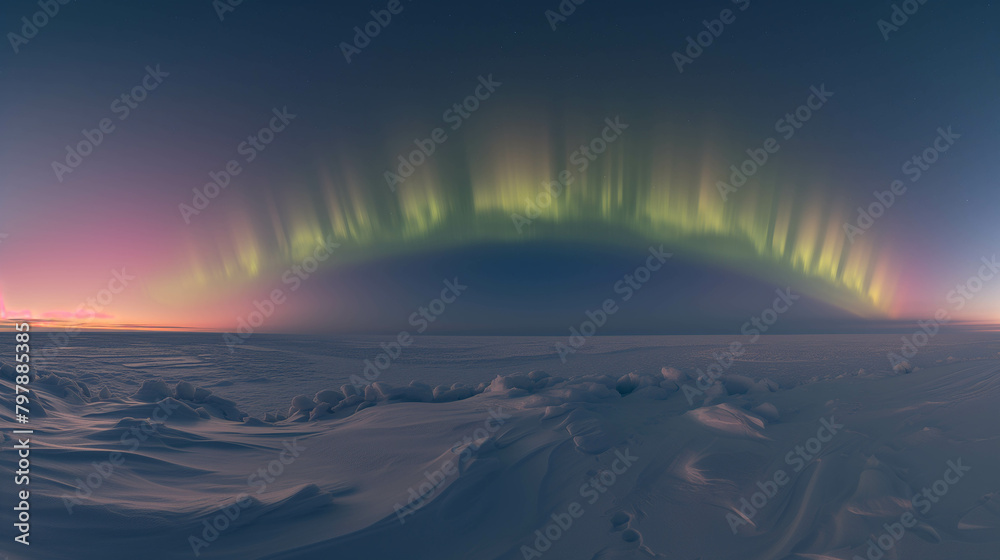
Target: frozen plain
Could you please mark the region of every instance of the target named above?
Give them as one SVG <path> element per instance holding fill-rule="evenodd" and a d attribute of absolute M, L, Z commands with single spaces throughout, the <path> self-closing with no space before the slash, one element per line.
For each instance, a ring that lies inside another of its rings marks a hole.
<path fill-rule="evenodd" d="M 11 558 L 81 559 L 100 558 L 624 558 L 715 559 L 1000 558 L 1000 339 L 991 333 L 940 334 L 912 360 L 913 373 L 892 372 L 885 354 L 899 349 L 899 335 L 825 335 L 761 337 L 727 367 L 722 378 L 687 398 L 685 391 L 731 342 L 745 337 L 598 337 L 561 362 L 553 349 L 556 337 L 428 337 L 419 339 L 378 375 L 377 383 L 354 396 L 348 377 L 359 374 L 389 337 L 308 338 L 256 336 L 231 354 L 217 334 L 79 334 L 41 367 L 33 383 L 32 546 L 5 541 L 0 550 Z M 1 414 L 9 421 L 13 411 L 12 371 L 4 367 Z M 1 520 L 10 527 L 14 513 L 6 507 Z M 17 470 L 8 452 L 3 469 Z"/>

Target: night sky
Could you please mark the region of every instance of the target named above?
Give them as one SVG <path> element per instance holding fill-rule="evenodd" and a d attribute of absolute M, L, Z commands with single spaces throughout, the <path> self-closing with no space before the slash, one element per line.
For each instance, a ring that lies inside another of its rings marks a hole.
<path fill-rule="evenodd" d="M 952 290 L 968 283 L 997 252 L 999 207 L 1000 13 L 991 2 L 758 2 L 451 2 L 218 2 L 70 3 L 42 18 L 38 2 L 10 0 L 2 11 L 0 166 L 0 299 L 7 315 L 98 327 L 173 327 L 227 331 L 277 289 L 285 296 L 261 331 L 390 332 L 407 327 L 410 313 L 438 296 L 447 278 L 469 286 L 432 327 L 436 333 L 562 334 L 611 297 L 621 306 L 604 333 L 729 333 L 770 305 L 776 288 L 789 288 L 803 299 L 774 332 L 839 332 L 926 318 L 945 307 L 955 321 L 995 323 L 1000 315 L 1000 289 L 983 276 L 960 306 Z M 672 255 L 627 302 L 614 287 L 660 247 Z M 857 215 L 895 190 L 891 205 L 869 222 Z M 738 186 L 730 166 L 753 170 Z M 313 272 L 290 272 L 311 259 L 318 265 Z"/>

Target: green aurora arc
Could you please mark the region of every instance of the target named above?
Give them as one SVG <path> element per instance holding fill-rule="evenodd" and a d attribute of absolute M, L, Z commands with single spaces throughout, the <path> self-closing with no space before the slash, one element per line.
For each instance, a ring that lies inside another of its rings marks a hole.
<path fill-rule="evenodd" d="M 229 293 L 309 257 L 317 246 L 332 238 L 342 245 L 328 266 L 483 243 L 522 243 L 565 240 L 608 245 L 662 244 L 674 253 L 715 263 L 779 284 L 794 284 L 799 291 L 864 317 L 891 316 L 893 277 L 876 239 L 867 234 L 850 242 L 843 231 L 847 208 L 814 184 L 803 188 L 801 178 L 765 168 L 724 202 L 715 183 L 724 179 L 729 163 L 704 154 L 696 166 L 678 156 L 663 142 L 637 142 L 627 137 L 606 144 L 606 151 L 592 159 L 580 158 L 580 142 L 570 142 L 567 134 L 555 140 L 547 127 L 506 127 L 486 138 L 472 137 L 464 141 L 465 153 L 430 156 L 394 191 L 372 174 L 366 175 L 348 159 L 322 165 L 309 190 L 269 188 L 260 193 L 225 194 L 229 199 L 214 202 L 223 216 L 193 233 L 184 257 L 151 286 L 154 298 L 163 304 Z M 383 162 L 400 162 L 398 153 L 381 159 L 380 177 L 392 169 Z M 546 187 L 561 178 L 567 185 Z"/>

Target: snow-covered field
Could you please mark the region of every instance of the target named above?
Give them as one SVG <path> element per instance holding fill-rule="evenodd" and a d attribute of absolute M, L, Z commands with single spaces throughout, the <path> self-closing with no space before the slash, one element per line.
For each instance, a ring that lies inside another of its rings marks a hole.
<path fill-rule="evenodd" d="M 497 376 L 542 369 L 554 376 L 608 375 L 616 377 L 635 371 L 655 372 L 665 365 L 689 372 L 704 371 L 734 342 L 741 342 L 743 352 L 727 371 L 755 378 L 766 377 L 785 385 L 794 385 L 810 379 L 856 375 L 861 369 L 870 374 L 888 373 L 891 369 L 885 353 L 901 351 L 900 334 L 877 335 L 818 335 L 749 337 L 745 336 L 644 336 L 591 338 L 563 363 L 556 350 L 557 343 L 567 344 L 568 337 L 418 337 L 382 370 L 378 370 L 378 381 L 399 386 L 417 380 L 433 385 L 464 383 L 472 386 L 490 382 Z M 393 336 L 362 336 L 327 338 L 286 335 L 255 335 L 231 353 L 220 334 L 175 334 L 90 333 L 73 335 L 57 347 L 48 335 L 40 335 L 35 343 L 37 352 L 45 352 L 43 370 L 73 377 L 97 387 L 106 385 L 117 396 L 133 394 L 145 379 L 161 379 L 171 385 L 185 380 L 240 403 L 240 408 L 260 417 L 265 411 L 287 410 L 292 398 L 349 383 L 351 375 L 364 376 L 365 360 L 374 363 Z M 914 365 L 925 368 L 957 360 L 993 360 L 1000 356 L 1000 335 L 940 333 L 911 360 Z"/>
<path fill-rule="evenodd" d="M 426 337 L 403 349 L 360 393 L 348 381 L 378 356 L 386 337 L 310 338 L 257 336 L 231 354 L 219 335 L 78 334 L 41 368 L 32 384 L 31 547 L 2 540 L 0 553 L 13 559 L 254 558 L 601 559 L 627 558 L 712 559 L 997 559 L 1000 552 L 1000 339 L 991 334 L 939 334 L 911 360 L 914 372 L 891 371 L 885 353 L 900 350 L 899 335 L 763 337 L 751 344 L 743 337 L 612 337 L 591 339 L 563 363 L 553 349 L 559 338 Z M 13 370 L 0 369 L 0 416 L 13 423 Z M 15 472 L 10 430 L 3 432 L 2 470 Z M 718 354 L 734 340 L 746 344 L 732 363 Z M 14 522 L 13 502 L 0 511 L 0 523 L 9 528 Z M 693 377 L 712 366 L 724 376 L 696 383 Z M 0 485 L 4 496 L 13 496 L 11 474 Z"/>

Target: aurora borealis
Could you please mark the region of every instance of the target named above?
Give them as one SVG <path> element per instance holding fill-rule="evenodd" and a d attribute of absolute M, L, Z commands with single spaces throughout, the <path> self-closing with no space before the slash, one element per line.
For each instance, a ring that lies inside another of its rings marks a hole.
<path fill-rule="evenodd" d="M 912 320 L 932 313 L 952 287 L 970 274 L 961 268 L 993 253 L 995 192 L 985 187 L 995 176 L 989 159 L 995 134 L 982 112 L 996 77 L 925 44 L 932 22 L 917 18 L 885 42 L 875 23 L 882 10 L 865 4 L 852 17 L 838 16 L 808 32 L 791 24 L 819 16 L 818 6 L 750 7 L 680 73 L 670 57 L 718 8 L 677 7 L 669 21 L 653 21 L 639 4 L 614 7 L 589 1 L 553 31 L 539 9 L 518 5 L 505 14 L 485 7 L 407 5 L 349 64 L 336 46 L 368 18 L 364 6 L 241 7 L 220 20 L 179 6 L 162 8 L 187 22 L 199 48 L 177 47 L 159 16 L 137 7 L 121 11 L 126 30 L 101 38 L 94 52 L 66 52 L 80 36 L 113 29 L 97 8 L 72 7 L 9 59 L 11 77 L 27 87 L 4 92 L 5 123 L 31 131 L 1 144 L 0 289 L 6 308 L 57 321 L 78 321 L 80 304 L 95 296 L 122 269 L 139 279 L 91 317 L 87 325 L 231 330 L 235 316 L 331 239 L 339 248 L 303 281 L 303 295 L 272 324 L 275 330 L 295 329 L 297 314 L 309 315 L 308 328 L 347 330 L 358 320 L 341 307 L 356 299 L 375 301 L 379 268 L 404 258 L 415 275 L 441 273 L 430 262 L 467 261 L 478 247 L 593 246 L 596 254 L 630 253 L 661 245 L 713 277 L 681 287 L 695 292 L 707 281 L 787 286 L 858 321 Z M 166 77 L 63 182 L 53 176 L 50 166 L 103 117 L 120 93 L 138 85 L 144 68 L 160 64 Z M 848 237 L 845 227 L 898 179 L 909 187 L 861 236 Z M 913 178 L 904 167 L 951 124 L 963 139 Z M 525 268 L 511 287 L 541 309 L 559 288 Z M 988 291 L 956 319 L 990 323 L 1000 312 L 1000 299 Z M 985 53 L 994 38 L 957 35 L 942 13 L 954 52 Z M 399 317 L 425 296 L 415 282 L 412 290 L 392 284 Z M 744 162 L 759 158 L 738 188 L 720 192 Z M 592 284 L 620 273 L 595 261 Z M 476 296 L 484 322 L 500 311 Z M 74 95 L 54 107 L 52 96 L 64 86 Z M 38 62 L 60 52 L 50 72 L 39 72 Z M 719 304 L 719 325 L 735 322 Z M 817 88 L 828 88 L 832 95 L 818 102 Z M 282 110 L 296 117 L 273 124 Z M 648 301 L 649 313 L 670 311 Z M 811 60 L 814 70 L 791 72 Z M 451 28 L 453 18 L 475 23 Z M 517 329 L 508 316 L 503 332 Z M 921 53 L 920 72 L 911 59 Z"/>
<path fill-rule="evenodd" d="M 671 169 L 669 156 L 660 161 L 644 160 L 628 153 L 628 139 L 583 164 L 573 164 L 575 144 L 499 134 L 500 143 L 478 147 L 478 155 L 460 163 L 470 174 L 464 179 L 440 171 L 435 159 L 394 193 L 380 187 L 332 179 L 328 171 L 320 187 L 291 203 L 280 204 L 272 199 L 258 208 L 240 208 L 235 221 L 216 238 L 215 251 L 195 253 L 190 267 L 166 283 L 187 293 L 247 282 L 303 259 L 330 235 L 343 245 L 341 260 L 375 258 L 400 252 L 496 241 L 520 243 L 556 238 L 606 240 L 627 235 L 683 247 L 695 256 L 733 262 L 748 271 L 763 273 L 764 268 L 778 268 L 775 280 L 796 272 L 809 279 L 810 289 L 861 314 L 885 313 L 890 308 L 888 258 L 881 258 L 869 238 L 848 244 L 842 228 L 848 212 L 824 202 L 823 193 L 764 184 L 723 201 L 707 163 L 697 175 Z M 556 155 L 552 144 L 570 145 L 574 151 Z M 561 172 L 567 184 L 558 183 Z"/>

